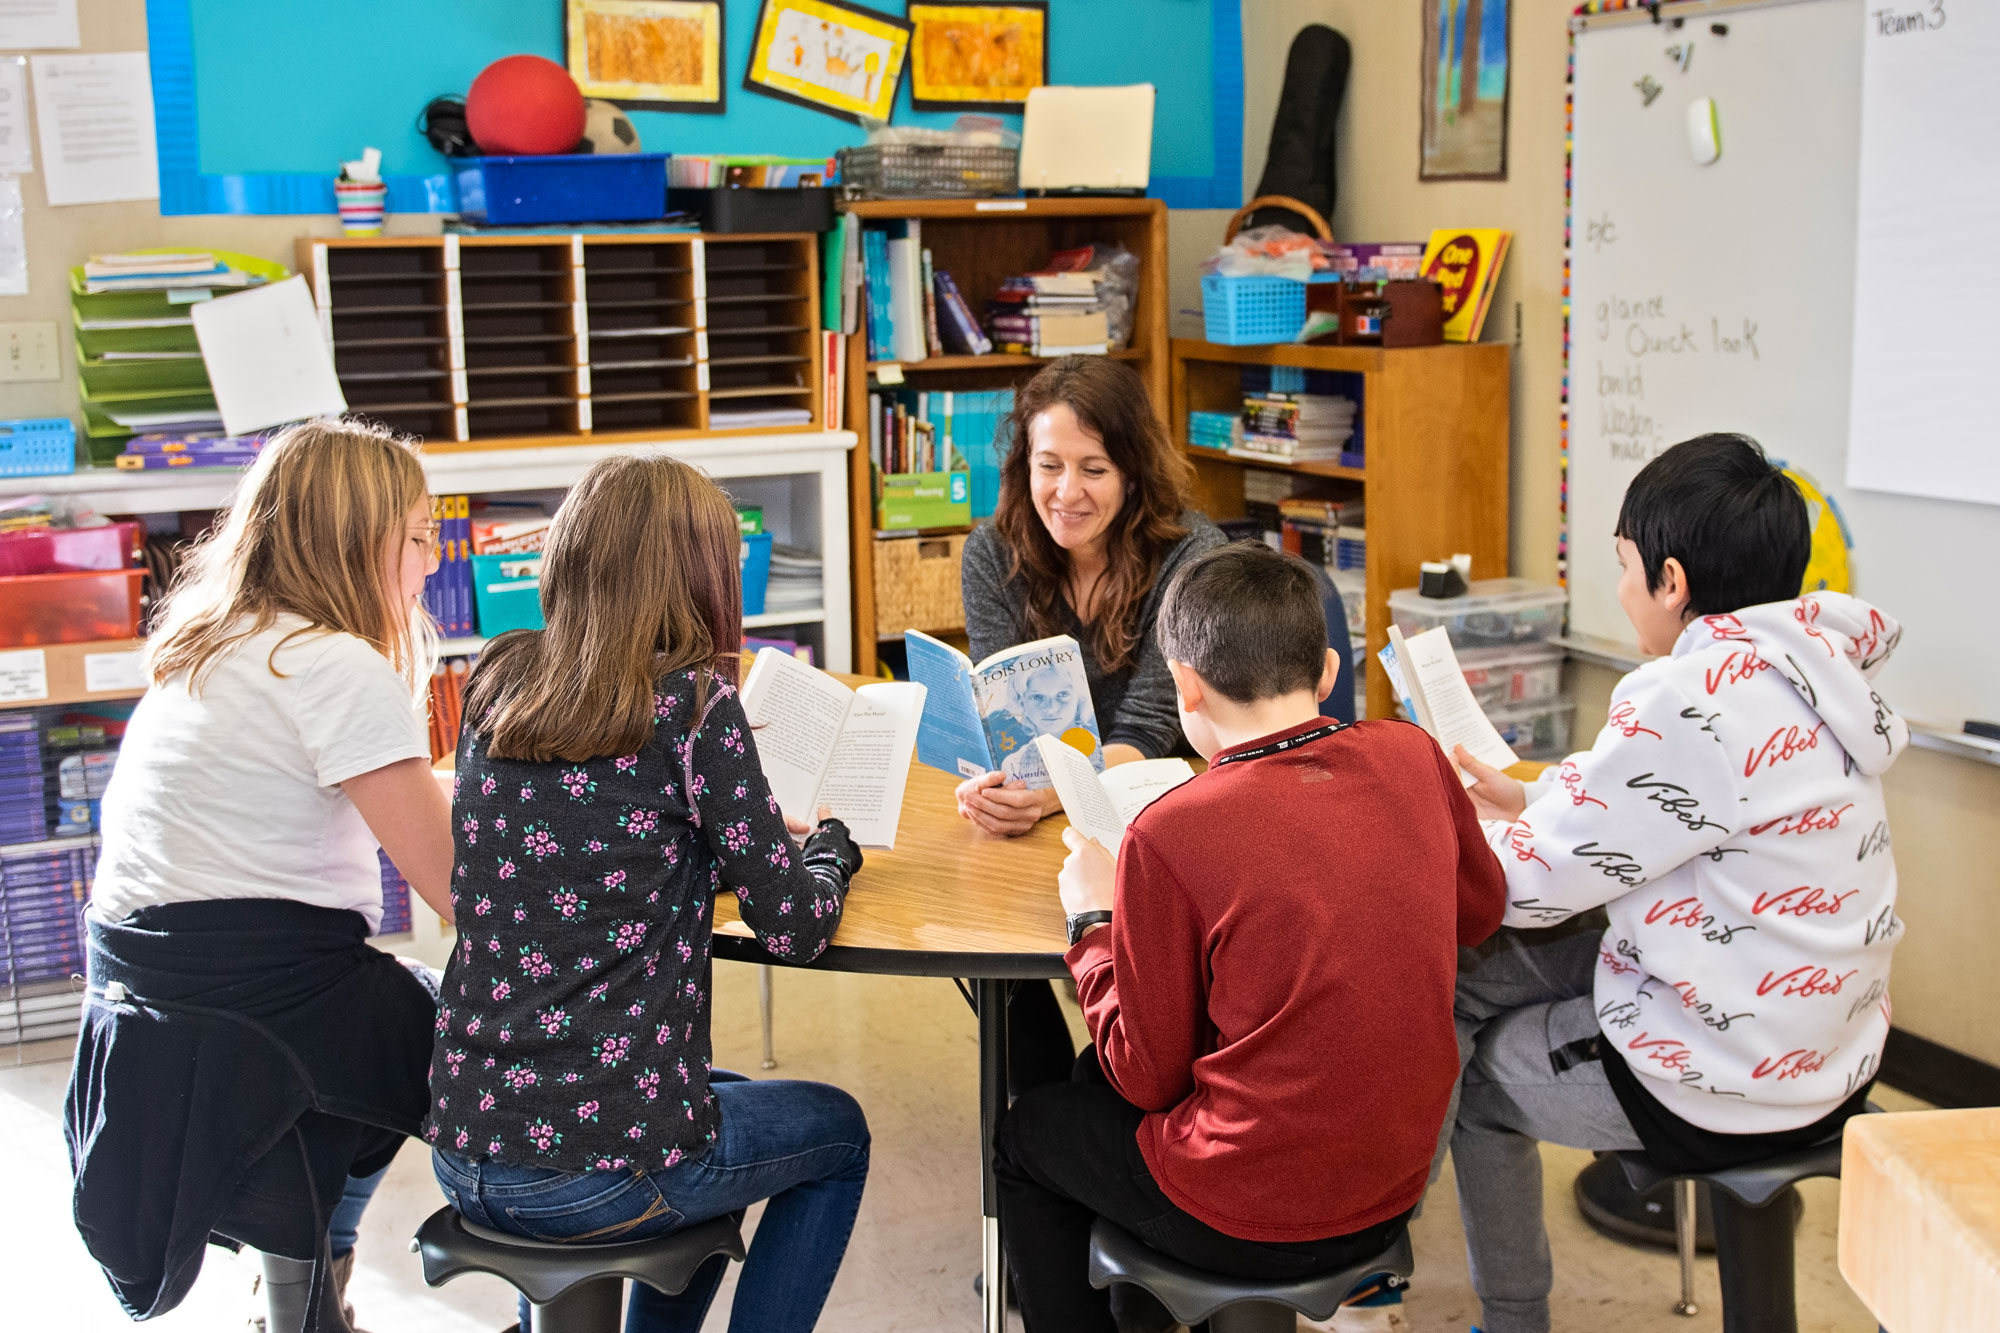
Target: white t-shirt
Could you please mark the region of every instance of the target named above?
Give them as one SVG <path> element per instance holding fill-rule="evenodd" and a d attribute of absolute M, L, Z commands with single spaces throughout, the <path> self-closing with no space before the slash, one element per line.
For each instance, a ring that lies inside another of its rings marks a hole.
<path fill-rule="evenodd" d="M 150 689 L 134 711 L 102 804 L 103 839 L 92 896 L 93 908 L 114 921 L 148 905 L 202 900 L 274 897 L 362 913 L 374 934 L 383 915 L 378 843 L 338 783 L 398 761 L 430 755 L 426 724 L 408 686 L 382 654 L 352 634 L 319 632 L 296 638 L 271 659 L 278 642 L 305 622 L 282 614 L 271 628 L 238 644 L 214 666 L 197 697 L 189 695 L 184 675 Z"/>

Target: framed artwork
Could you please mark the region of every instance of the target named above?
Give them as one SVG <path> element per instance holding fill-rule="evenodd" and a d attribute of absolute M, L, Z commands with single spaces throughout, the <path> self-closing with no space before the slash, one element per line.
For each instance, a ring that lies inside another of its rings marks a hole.
<path fill-rule="evenodd" d="M 764 0 L 744 80 L 744 88 L 858 122 L 865 118 L 888 121 L 909 46 L 911 25 L 899 18 L 833 0 Z"/>
<path fill-rule="evenodd" d="M 1505 179 L 1509 70 L 1509 29 L 1512 0 L 1420 0 L 1424 7 L 1420 176 L 1422 180 Z"/>
<path fill-rule="evenodd" d="M 980 110 L 1019 111 L 1031 89 L 1048 83 L 1048 5 L 1039 2 L 979 3 L 975 0 L 917 3 L 907 6 L 912 28 L 910 66 L 912 105 L 921 110 Z"/>
<path fill-rule="evenodd" d="M 725 111 L 725 91 L 722 78 L 723 0 L 565 0 L 566 67 L 585 97 L 607 100 L 623 107 L 717 114 Z"/>

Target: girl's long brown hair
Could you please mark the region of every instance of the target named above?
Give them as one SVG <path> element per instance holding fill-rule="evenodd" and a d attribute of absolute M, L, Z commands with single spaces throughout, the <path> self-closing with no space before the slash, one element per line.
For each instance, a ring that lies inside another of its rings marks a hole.
<path fill-rule="evenodd" d="M 624 455 L 601 460 L 574 485 L 553 520 L 543 558 L 540 594 L 546 628 L 504 634 L 487 647 L 470 681 L 466 713 L 495 757 L 536 762 L 585 760 L 635 752 L 653 736 L 655 684 L 668 673 L 701 666 L 733 682 L 741 643 L 740 537 L 735 511 L 725 493 L 696 469 L 671 457 Z M 697 715 L 707 690 L 705 676 L 697 685 Z"/>
<path fill-rule="evenodd" d="M 392 590 L 410 510 L 428 498 L 426 479 L 414 444 L 379 426 L 347 419 L 327 419 L 291 427 L 271 438 L 246 474 L 225 517 L 189 554 L 147 646 L 147 667 L 155 684 L 186 671 L 189 691 L 198 693 L 207 675 L 232 646 L 270 627 L 281 612 L 301 617 L 307 624 L 285 640 L 316 632 L 342 632 L 360 638 L 384 654 L 417 693 L 427 688 L 435 649 L 435 628 L 422 608 L 410 613 L 395 604 Z"/>
<path fill-rule="evenodd" d="M 1030 634 L 1038 638 L 1063 633 L 1068 555 L 1052 539 L 1034 506 L 1030 485 L 1030 425 L 1053 406 L 1068 405 L 1083 430 L 1099 440 L 1126 482 L 1124 499 L 1107 532 L 1107 564 L 1094 619 L 1085 629 L 1093 653 L 1104 671 L 1118 671 L 1130 662 L 1139 646 L 1139 607 L 1155 581 L 1162 560 L 1187 531 L 1179 519 L 1189 503 L 1192 466 L 1174 449 L 1138 374 L 1125 364 L 1102 357 L 1077 355 L 1056 359 L 1018 392 L 1008 427 L 1012 443 L 1001 465 L 1000 495 L 993 523 L 1011 552 L 1012 573 L 1023 575 L 1027 593 L 1026 617 Z"/>

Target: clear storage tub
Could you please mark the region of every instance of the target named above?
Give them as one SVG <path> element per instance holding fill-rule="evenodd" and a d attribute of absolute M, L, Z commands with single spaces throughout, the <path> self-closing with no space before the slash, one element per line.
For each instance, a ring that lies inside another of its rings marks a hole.
<path fill-rule="evenodd" d="M 1486 710 L 1496 730 L 1520 759 L 1544 761 L 1558 760 L 1570 753 L 1570 740 L 1575 705 L 1573 700 L 1558 698 L 1541 702 L 1510 705 Z"/>
<path fill-rule="evenodd" d="M 1467 594 L 1454 598 L 1425 598 L 1414 587 L 1393 591 L 1387 600 L 1392 618 L 1406 636 L 1444 625 L 1456 652 L 1471 648 L 1498 647 L 1548 639 L 1560 633 L 1568 593 L 1561 586 L 1540 584 L 1522 577 L 1473 581 Z"/>
<path fill-rule="evenodd" d="M 1532 641 L 1523 645 L 1493 648 L 1470 648 L 1455 654 L 1475 700 L 1486 710 L 1524 703 L 1539 703 L 1554 699 L 1560 694 L 1562 665 L 1567 655 L 1559 645 L 1542 641 Z"/>

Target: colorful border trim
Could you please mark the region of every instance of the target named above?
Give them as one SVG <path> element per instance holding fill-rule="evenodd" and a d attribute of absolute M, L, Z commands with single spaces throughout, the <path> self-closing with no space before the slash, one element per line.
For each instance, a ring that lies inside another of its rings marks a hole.
<path fill-rule="evenodd" d="M 331 214 L 335 212 L 331 173 L 206 174 L 201 171 L 196 105 L 191 0 L 146 0 L 151 72 L 154 92 L 161 214 L 169 216 L 209 214 L 266 215 Z M 1206 176 L 1153 176 L 1148 193 L 1173 208 L 1237 208 L 1243 200 L 1243 56 L 1240 0 L 1210 0 L 1212 171 Z M 392 213 L 447 213 L 457 211 L 455 183 L 450 173 L 387 175 L 386 210 Z M 1567 463 L 1567 399 L 1565 391 L 1564 467 Z M 1564 301 L 1568 300 L 1566 243 Z M 1611 8 L 1641 7 L 1620 1 Z"/>

